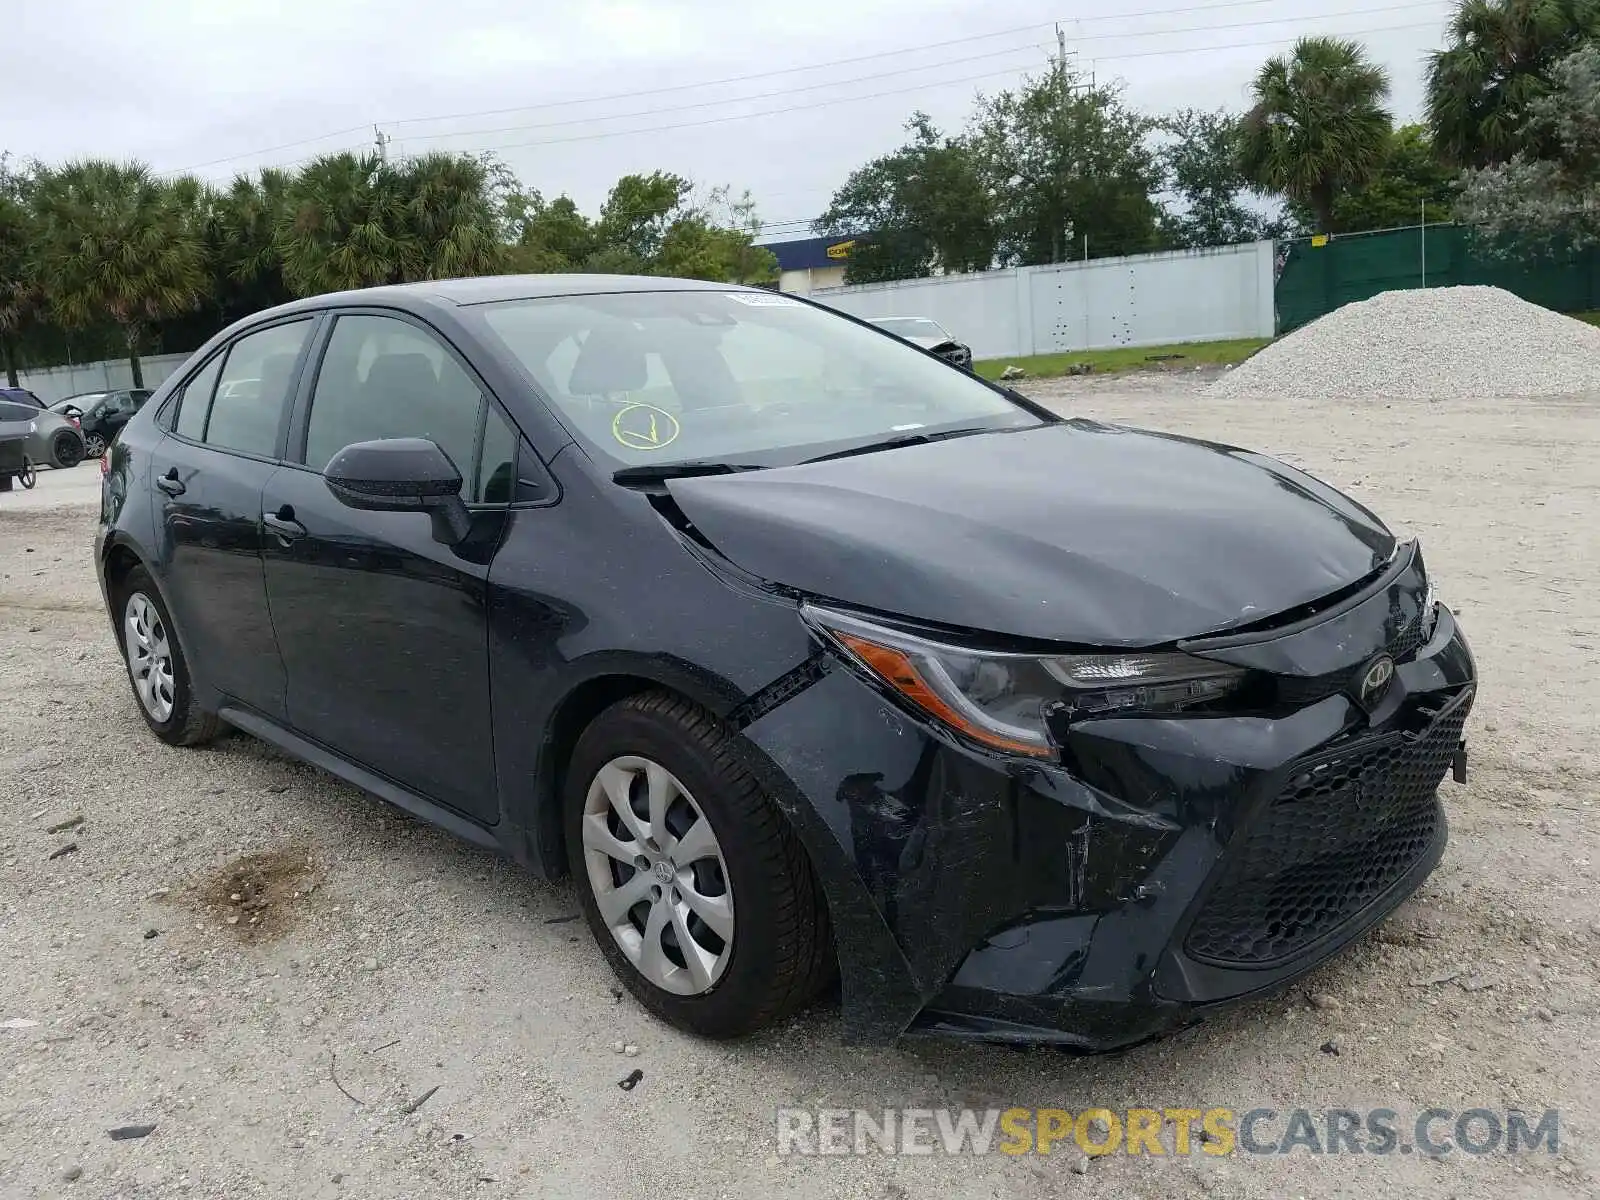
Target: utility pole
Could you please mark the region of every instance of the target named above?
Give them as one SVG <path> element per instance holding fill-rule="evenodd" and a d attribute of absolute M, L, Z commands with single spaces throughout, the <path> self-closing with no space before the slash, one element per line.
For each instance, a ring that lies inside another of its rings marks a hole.
<path fill-rule="evenodd" d="M 380 163 L 388 163 L 388 146 L 393 137 L 384 133 L 376 123 L 374 127 L 375 135 L 375 142 Z"/>

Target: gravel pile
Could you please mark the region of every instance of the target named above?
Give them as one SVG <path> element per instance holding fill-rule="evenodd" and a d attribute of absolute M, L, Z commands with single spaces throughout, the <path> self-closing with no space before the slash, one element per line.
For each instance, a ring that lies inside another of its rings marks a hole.
<path fill-rule="evenodd" d="M 1226 398 L 1439 400 L 1461 397 L 1525 397 L 1600 392 L 1600 329 L 1532 304 L 1496 287 L 1462 287 L 1393 291 L 1339 308 L 1266 348 L 1214 383 L 1210 393 Z"/>

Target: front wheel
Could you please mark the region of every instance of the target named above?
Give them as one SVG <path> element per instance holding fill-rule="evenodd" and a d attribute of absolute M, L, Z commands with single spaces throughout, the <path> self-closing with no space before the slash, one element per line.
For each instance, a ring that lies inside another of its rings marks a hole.
<path fill-rule="evenodd" d="M 675 695 L 651 693 L 626 699 L 601 714 L 580 737 L 567 774 L 567 852 L 589 926 L 613 970 L 640 1001 L 660 1018 L 686 1031 L 713 1038 L 735 1037 L 769 1024 L 807 1003 L 828 980 L 833 963 L 826 905 L 798 840 L 737 756 L 732 736 L 711 715 Z"/>
<path fill-rule="evenodd" d="M 101 458 L 107 450 L 107 442 L 104 436 L 97 432 L 92 432 L 85 435 L 85 457 L 90 458 Z"/>

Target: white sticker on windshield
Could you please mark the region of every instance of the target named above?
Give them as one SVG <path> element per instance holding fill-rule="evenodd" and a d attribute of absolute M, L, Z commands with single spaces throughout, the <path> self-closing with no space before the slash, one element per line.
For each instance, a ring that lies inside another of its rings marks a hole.
<path fill-rule="evenodd" d="M 757 292 L 753 293 L 727 293 L 730 299 L 740 303 L 752 306 L 772 306 L 801 307 L 800 303 L 788 297 L 775 293 Z"/>

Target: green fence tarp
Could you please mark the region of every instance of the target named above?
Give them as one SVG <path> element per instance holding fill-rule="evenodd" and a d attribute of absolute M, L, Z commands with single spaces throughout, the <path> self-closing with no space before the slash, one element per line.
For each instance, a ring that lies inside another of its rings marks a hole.
<path fill-rule="evenodd" d="M 1497 286 L 1533 303 L 1562 312 L 1600 311 L 1600 251 L 1594 248 L 1558 258 L 1514 259 L 1489 255 L 1475 240 L 1471 227 L 1442 224 L 1425 228 L 1420 227 L 1376 233 L 1335 236 L 1318 246 L 1307 238 L 1290 243 L 1275 289 L 1278 334 L 1285 334 L 1347 303 L 1367 299 L 1387 290 L 1464 285 Z"/>

